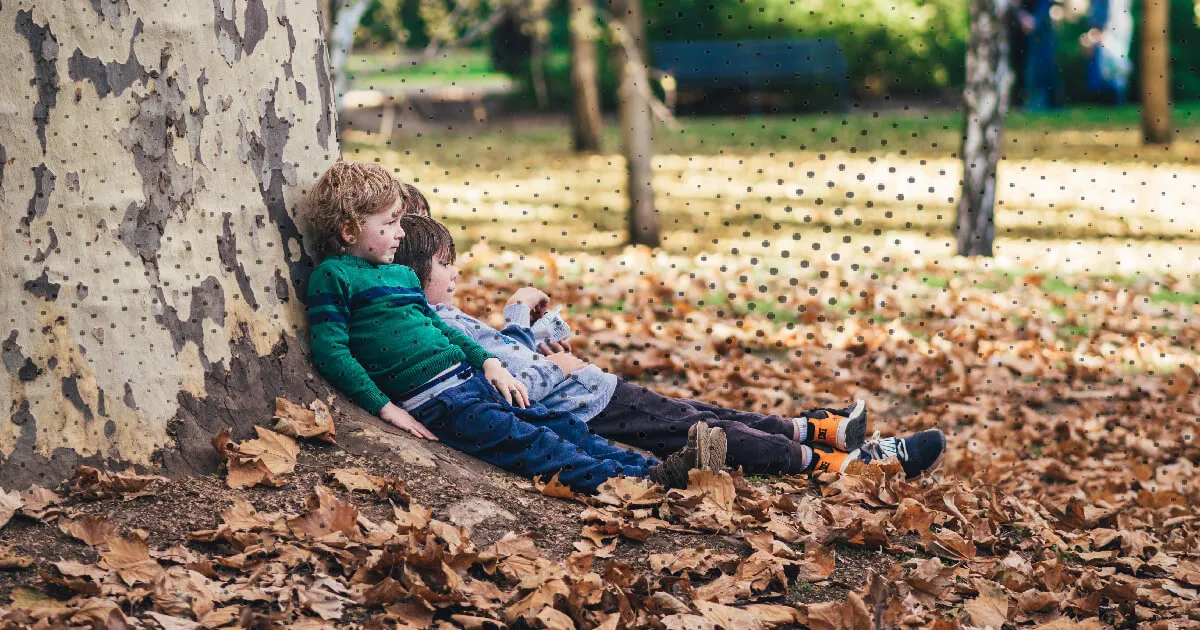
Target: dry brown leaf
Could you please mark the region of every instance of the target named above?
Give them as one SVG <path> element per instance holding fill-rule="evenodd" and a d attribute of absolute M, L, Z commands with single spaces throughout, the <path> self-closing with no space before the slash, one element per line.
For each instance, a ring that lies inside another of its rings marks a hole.
<path fill-rule="evenodd" d="M 92 500 L 120 496 L 126 499 L 131 499 L 152 494 L 152 484 L 168 482 L 165 477 L 139 475 L 131 467 L 123 472 L 111 473 L 88 466 L 79 466 L 69 483 L 70 495 L 87 500 Z"/>
<path fill-rule="evenodd" d="M 519 620 L 532 621 L 545 608 L 555 606 L 556 600 L 560 597 L 567 597 L 570 593 L 570 589 L 562 579 L 551 579 L 543 582 L 526 595 L 519 599 L 504 610 L 505 619 L 510 623 L 514 623 Z"/>
<path fill-rule="evenodd" d="M 1008 622 L 1009 600 L 1007 593 L 1003 586 L 986 580 L 976 579 L 972 583 L 979 593 L 977 597 L 964 603 L 964 607 L 973 625 L 982 629 L 1001 630 L 1002 626 Z"/>
<path fill-rule="evenodd" d="M 543 484 L 540 477 L 534 478 L 534 485 L 536 489 L 544 495 L 557 498 L 571 499 L 575 497 L 575 493 L 569 488 L 563 484 L 558 479 L 558 474 L 556 474 L 547 482 Z"/>
<path fill-rule="evenodd" d="M 849 593 L 845 602 L 833 601 L 807 606 L 807 623 L 811 630 L 857 630 L 872 627 L 873 621 L 862 599 L 855 593 Z"/>
<path fill-rule="evenodd" d="M 0 488 L 0 528 L 4 527 L 24 504 L 21 493 L 15 491 L 5 491 Z"/>
<path fill-rule="evenodd" d="M 282 476 L 293 472 L 299 448 L 294 439 L 256 425 L 257 438 L 240 444 L 233 442 L 228 429 L 223 430 L 213 437 L 213 445 L 222 456 L 227 473 L 226 482 L 229 487 L 236 489 L 262 484 L 279 487 L 284 483 Z"/>
<path fill-rule="evenodd" d="M 127 585 L 153 582 L 165 570 L 149 555 L 149 548 L 144 532 L 136 531 L 127 536 L 115 536 L 108 539 L 105 544 L 107 549 L 100 553 L 102 567 L 115 571 Z"/>
<path fill-rule="evenodd" d="M 309 496 L 307 502 L 308 508 L 306 513 L 302 516 L 288 519 L 287 524 L 298 537 L 318 540 L 331 535 L 340 534 L 351 540 L 361 540 L 362 536 L 357 524 L 359 511 L 357 507 L 336 497 L 328 488 L 317 486 Z"/>
<path fill-rule="evenodd" d="M 795 624 L 804 624 L 807 620 L 807 614 L 794 607 L 775 604 L 751 604 L 744 607 L 744 610 L 752 614 L 762 621 L 766 627 L 770 628 L 782 626 L 791 627 Z"/>
<path fill-rule="evenodd" d="M 201 624 L 195 621 L 163 614 L 153 611 L 148 611 L 146 614 L 152 618 L 164 630 L 194 630 L 201 627 Z"/>
<path fill-rule="evenodd" d="M 265 465 L 270 474 L 277 477 L 294 471 L 296 460 L 299 453 L 299 447 L 293 438 L 261 427 L 255 426 L 258 435 L 257 439 L 247 441 L 239 444 L 239 453 L 243 456 L 259 458 Z"/>
<path fill-rule="evenodd" d="M 118 534 L 119 529 L 116 525 L 109 522 L 106 517 L 89 514 L 85 514 L 77 518 L 71 519 L 59 519 L 58 526 L 62 532 L 79 540 L 93 547 L 101 545 L 110 538 Z"/>
<path fill-rule="evenodd" d="M 23 503 L 22 513 L 36 519 L 47 519 L 53 514 L 58 515 L 54 507 L 62 503 L 64 499 L 52 491 L 39 486 L 34 486 L 21 493 L 21 499 Z"/>
<path fill-rule="evenodd" d="M 278 396 L 276 402 L 274 430 L 282 434 L 294 438 L 304 438 L 315 437 L 331 443 L 336 442 L 336 430 L 332 415 L 325 403 L 319 400 L 315 400 L 306 408 Z"/>
<path fill-rule="evenodd" d="M 375 493 L 382 489 L 386 482 L 384 478 L 370 474 L 360 468 L 339 468 L 328 471 L 335 484 L 351 492 L 360 491 Z"/>
<path fill-rule="evenodd" d="M 548 607 L 543 609 L 536 615 L 535 620 L 539 623 L 541 627 L 547 630 L 576 630 L 576 626 L 571 617 L 560 611 L 553 608 Z"/>
<path fill-rule="evenodd" d="M 326 577 L 316 580 L 310 587 L 298 587 L 297 594 L 299 605 L 327 621 L 342 619 L 344 606 L 351 601 L 346 595 L 348 592 L 345 587 L 335 580 Z"/>
<path fill-rule="evenodd" d="M 725 630 L 763 630 L 766 626 L 763 621 L 751 611 L 706 601 L 699 601 L 695 603 L 696 608 L 704 617 L 713 622 L 716 626 Z"/>
<path fill-rule="evenodd" d="M 715 622 L 704 616 L 687 613 L 682 614 L 673 614 L 661 618 L 660 623 L 668 630 L 715 630 L 717 626 Z"/>
<path fill-rule="evenodd" d="M 173 566 L 167 568 L 155 578 L 151 592 L 151 597 L 156 609 L 171 616 L 206 620 L 206 627 L 212 621 L 205 618 L 214 610 L 214 602 L 219 599 L 214 583 L 208 578 L 195 571 L 180 566 Z"/>
<path fill-rule="evenodd" d="M 35 562 L 33 558 L 18 554 L 8 547 L 0 546 L 0 570 L 16 570 L 28 568 L 33 566 Z"/>

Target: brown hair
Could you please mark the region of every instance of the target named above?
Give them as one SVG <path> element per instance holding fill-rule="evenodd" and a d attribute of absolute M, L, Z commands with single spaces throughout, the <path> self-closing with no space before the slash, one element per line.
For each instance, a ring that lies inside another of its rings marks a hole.
<path fill-rule="evenodd" d="M 448 257 L 442 262 L 453 263 L 456 259 L 456 252 L 453 239 L 448 229 L 441 223 L 431 218 L 424 216 L 406 214 L 400 218 L 400 224 L 406 235 L 401 241 L 394 257 L 393 263 L 410 267 L 417 275 L 422 287 L 428 284 L 434 257 Z"/>
<path fill-rule="evenodd" d="M 429 202 L 422 192 L 416 187 L 409 183 L 403 183 L 402 186 L 407 196 L 405 214 L 409 214 L 428 217 L 431 216 Z"/>
<path fill-rule="evenodd" d="M 349 245 L 342 237 L 342 225 L 349 221 L 353 234 L 359 234 L 366 216 L 388 209 L 400 198 L 402 211 L 406 210 L 410 204 L 404 185 L 393 177 L 384 167 L 369 163 L 346 161 L 339 159 L 322 174 L 309 193 L 309 206 L 308 217 L 316 236 L 315 248 L 321 253 L 330 254 L 342 251 Z"/>

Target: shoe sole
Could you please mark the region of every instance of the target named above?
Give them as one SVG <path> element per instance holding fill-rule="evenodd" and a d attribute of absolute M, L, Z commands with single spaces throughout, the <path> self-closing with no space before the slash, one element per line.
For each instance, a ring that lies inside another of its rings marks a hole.
<path fill-rule="evenodd" d="M 705 465 L 707 458 L 710 430 L 708 426 L 705 422 L 698 422 L 689 429 L 689 443 L 694 439 L 695 451 L 695 469 L 706 469 Z"/>
<path fill-rule="evenodd" d="M 852 451 L 860 447 L 865 440 L 867 425 L 867 420 L 864 400 L 857 400 L 853 408 L 844 421 L 839 423 L 836 441 L 838 449 L 847 452 Z"/>
<path fill-rule="evenodd" d="M 942 436 L 942 450 L 932 464 L 913 477 L 907 479 L 912 480 L 921 479 L 928 475 L 934 473 L 939 469 L 943 462 L 947 449 L 947 443 L 944 434 Z"/>
<path fill-rule="evenodd" d="M 705 454 L 703 463 L 701 467 L 713 473 L 719 473 L 724 470 L 728 447 L 727 438 L 723 429 L 719 428 L 708 429 L 708 441 L 707 448 L 701 450 L 700 452 Z"/>

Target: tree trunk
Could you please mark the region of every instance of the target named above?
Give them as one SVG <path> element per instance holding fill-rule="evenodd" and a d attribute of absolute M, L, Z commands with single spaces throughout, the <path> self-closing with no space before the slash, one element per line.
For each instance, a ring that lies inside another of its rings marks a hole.
<path fill-rule="evenodd" d="M 574 150 L 578 153 L 597 153 L 602 151 L 602 124 L 599 97 L 596 45 L 597 29 L 593 0 L 569 0 L 570 14 L 569 29 L 572 55 L 571 74 L 573 93 L 573 111 L 572 126 Z"/>
<path fill-rule="evenodd" d="M 1009 3 L 1005 0 L 970 0 L 970 28 L 967 51 L 964 99 L 966 110 L 962 150 L 963 170 L 963 188 L 957 211 L 956 227 L 959 256 L 992 256 L 995 231 L 994 213 L 997 185 L 997 167 L 1000 157 L 1004 121 L 1008 108 L 1012 81 L 1005 21 Z"/>
<path fill-rule="evenodd" d="M 1141 72 L 1140 77 L 1142 89 L 1141 116 L 1144 141 L 1148 144 L 1170 144 L 1173 135 L 1171 115 L 1168 23 L 1169 5 L 1168 0 L 1144 0 L 1141 34 Z"/>
<path fill-rule="evenodd" d="M 0 3 L 0 48 L 11 65 L 0 77 L 0 301 L 4 306 L 1 359 L 9 376 L 0 380 L 0 485 L 6 488 L 55 483 L 81 464 L 121 462 L 161 466 L 168 474 L 216 470 L 211 435 L 228 426 L 243 437 L 272 414 L 276 394 L 314 397 L 301 292 L 312 266 L 294 216 L 303 191 L 337 154 L 333 94 L 318 11 L 313 0 L 238 0 L 167 10 L 151 0 L 20 0 Z"/>
<path fill-rule="evenodd" d="M 619 121 L 622 138 L 622 152 L 626 160 L 628 197 L 630 202 L 629 215 L 630 243 L 658 247 L 660 242 L 652 183 L 653 134 L 651 108 L 644 94 L 649 92 L 649 81 L 645 55 L 641 52 L 644 48 L 644 28 L 640 0 L 609 0 L 614 21 L 610 26 L 613 32 L 612 62 L 618 78 Z"/>
<path fill-rule="evenodd" d="M 346 0 L 334 3 L 338 8 L 333 20 L 333 24 L 329 38 L 329 63 L 333 80 L 337 110 L 340 114 L 343 108 L 345 94 L 348 89 L 349 80 L 346 68 L 349 56 L 352 51 L 354 33 L 363 16 L 371 4 L 371 0 Z"/>

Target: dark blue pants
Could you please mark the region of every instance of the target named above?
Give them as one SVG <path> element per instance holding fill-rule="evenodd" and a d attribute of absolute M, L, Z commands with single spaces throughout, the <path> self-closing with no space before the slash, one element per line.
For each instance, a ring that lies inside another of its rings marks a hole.
<path fill-rule="evenodd" d="M 605 480 L 620 475 L 646 477 L 648 467 L 657 462 L 614 446 L 604 439 L 591 433 L 586 423 L 575 420 L 564 414 L 557 414 L 536 403 L 524 410 L 507 404 L 481 373 L 475 372 L 461 384 L 440 394 L 410 413 L 447 445 L 509 471 L 531 477 L 539 475 L 547 480 L 557 473 L 561 482 L 577 492 L 590 494 Z"/>

